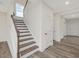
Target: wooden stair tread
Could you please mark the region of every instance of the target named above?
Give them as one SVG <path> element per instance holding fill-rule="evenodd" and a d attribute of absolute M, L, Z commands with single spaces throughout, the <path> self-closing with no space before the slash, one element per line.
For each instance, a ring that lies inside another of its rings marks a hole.
<path fill-rule="evenodd" d="M 19 42 L 21 42 L 31 40 L 35 38 L 31 37 L 29 38 L 27 38 L 19 40 Z"/>
<path fill-rule="evenodd" d="M 38 48 L 39 47 L 35 45 L 27 49 L 25 49 L 25 50 L 20 52 L 21 56 L 22 56 Z"/>
<path fill-rule="evenodd" d="M 35 44 L 37 42 L 32 41 L 21 45 L 19 45 L 19 48 L 22 48 L 28 46 L 32 44 Z"/>

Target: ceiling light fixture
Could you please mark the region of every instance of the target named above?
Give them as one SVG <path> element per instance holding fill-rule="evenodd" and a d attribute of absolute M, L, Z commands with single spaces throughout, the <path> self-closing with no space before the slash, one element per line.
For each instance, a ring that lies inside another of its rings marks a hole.
<path fill-rule="evenodd" d="M 69 1 L 66 1 L 65 4 L 68 5 L 69 5 Z"/>

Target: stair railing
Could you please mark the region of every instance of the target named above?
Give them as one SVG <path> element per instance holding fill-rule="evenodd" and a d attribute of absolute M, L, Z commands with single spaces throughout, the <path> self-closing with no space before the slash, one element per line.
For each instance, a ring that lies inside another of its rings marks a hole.
<path fill-rule="evenodd" d="M 27 5 L 28 1 L 28 0 L 27 0 L 25 4 L 24 9 L 24 11 Z"/>

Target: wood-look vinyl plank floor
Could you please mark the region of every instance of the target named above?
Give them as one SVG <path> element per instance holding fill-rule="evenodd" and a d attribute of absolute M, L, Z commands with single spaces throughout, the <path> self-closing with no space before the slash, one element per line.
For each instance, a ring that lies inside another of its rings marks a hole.
<path fill-rule="evenodd" d="M 7 42 L 0 42 L 0 58 L 11 58 L 12 57 L 8 46 Z"/>

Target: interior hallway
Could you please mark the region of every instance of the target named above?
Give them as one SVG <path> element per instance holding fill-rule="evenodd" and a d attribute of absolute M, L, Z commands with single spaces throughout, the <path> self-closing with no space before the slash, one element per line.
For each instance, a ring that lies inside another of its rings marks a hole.
<path fill-rule="evenodd" d="M 23 0 L 25 1 L 21 0 L 0 0 L 1 5 L 0 6 L 0 43 L 0 58 L 9 58 L 12 54 L 12 58 L 27 58 L 25 57 L 32 58 L 30 57 L 35 58 L 60 58 L 60 57 L 62 58 L 67 57 L 65 58 L 79 57 L 79 37 L 76 36 L 79 36 L 79 0 Z M 36 52 L 38 51 L 45 51 L 43 52 Z M 11 15 L 15 17 L 13 17 L 11 19 Z M 19 18 L 19 17 L 23 17 L 24 18 Z M 74 35 L 73 36 L 69 36 L 70 35 Z M 5 42 L 6 40 L 7 42 L 7 43 Z M 69 35 L 67 36 L 65 35 Z M 10 52 L 9 50 L 10 48 Z M 53 41 L 54 40 L 56 41 Z M 31 55 L 33 56 L 30 56 Z"/>

